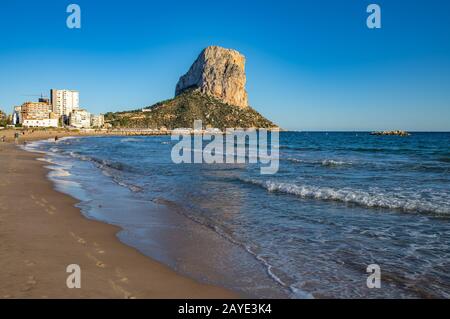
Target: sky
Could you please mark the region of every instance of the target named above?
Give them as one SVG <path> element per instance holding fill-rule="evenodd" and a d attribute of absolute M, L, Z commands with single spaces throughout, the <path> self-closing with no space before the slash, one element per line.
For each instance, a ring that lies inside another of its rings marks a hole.
<path fill-rule="evenodd" d="M 29 95 L 49 94 L 51 88 L 79 90 L 81 106 L 94 113 L 141 108 L 173 97 L 177 81 L 189 68 L 203 48 L 213 44 L 235 49 L 246 55 L 247 87 L 250 105 L 286 130 L 374 130 L 401 129 L 413 131 L 450 131 L 450 1 L 444 0 L 342 0 L 336 1 L 328 0 L 236 0 L 218 1 L 86 0 L 0 0 L 0 109 L 11 112 L 13 106 L 37 98 Z M 368 29 L 366 7 L 373 2 L 381 6 L 381 29 Z M 81 29 L 68 29 L 66 8 L 73 2 L 81 7 Z"/>

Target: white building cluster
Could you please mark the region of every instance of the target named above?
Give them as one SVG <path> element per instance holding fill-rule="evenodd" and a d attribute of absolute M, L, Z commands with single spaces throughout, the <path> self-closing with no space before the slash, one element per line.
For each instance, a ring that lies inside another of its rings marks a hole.
<path fill-rule="evenodd" d="M 38 102 L 26 102 L 20 106 L 14 107 L 13 118 L 13 125 L 20 124 L 25 127 L 69 127 L 82 129 L 95 128 L 100 128 L 104 127 L 104 117 L 102 114 L 98 115 L 93 115 L 84 109 L 80 108 L 79 101 L 79 91 L 65 90 L 51 89 L 51 99 L 40 98 Z"/>
<path fill-rule="evenodd" d="M 71 113 L 79 109 L 79 92 L 71 90 L 63 90 L 51 89 L 51 101 L 53 112 L 63 118 L 63 120 L 66 124 L 69 118 Z"/>

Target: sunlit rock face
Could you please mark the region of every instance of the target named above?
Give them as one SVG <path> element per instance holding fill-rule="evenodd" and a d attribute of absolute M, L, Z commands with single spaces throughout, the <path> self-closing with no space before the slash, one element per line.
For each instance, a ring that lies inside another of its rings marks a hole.
<path fill-rule="evenodd" d="M 245 87 L 246 82 L 245 65 L 245 57 L 237 51 L 216 46 L 210 46 L 202 51 L 187 73 L 181 77 L 176 87 L 176 96 L 189 89 L 195 90 L 207 95 L 212 96 L 228 104 L 244 108 L 248 108 L 248 96 Z"/>

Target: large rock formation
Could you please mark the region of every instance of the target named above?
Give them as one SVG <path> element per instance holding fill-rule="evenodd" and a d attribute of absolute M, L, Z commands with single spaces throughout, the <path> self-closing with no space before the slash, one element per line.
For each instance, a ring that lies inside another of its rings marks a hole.
<path fill-rule="evenodd" d="M 203 50 L 197 59 L 186 74 L 181 77 L 176 87 L 176 97 L 188 89 L 193 89 L 202 93 L 216 98 L 225 103 L 243 108 L 248 108 L 248 97 L 245 88 L 246 81 L 245 66 L 245 57 L 237 51 L 216 46 L 210 46 Z"/>
<path fill-rule="evenodd" d="M 264 117 L 248 105 L 247 96 L 245 89 L 246 78 L 244 67 L 246 58 L 237 51 L 214 46 L 204 49 L 187 74 L 181 77 L 177 85 L 175 98 L 157 103 L 147 108 L 131 111 L 109 113 L 105 114 L 105 121 L 114 127 L 125 128 L 134 128 L 171 129 L 192 127 L 195 120 L 201 120 L 205 128 L 209 127 L 224 130 L 228 128 L 259 128 L 278 129 L 277 125 Z"/>

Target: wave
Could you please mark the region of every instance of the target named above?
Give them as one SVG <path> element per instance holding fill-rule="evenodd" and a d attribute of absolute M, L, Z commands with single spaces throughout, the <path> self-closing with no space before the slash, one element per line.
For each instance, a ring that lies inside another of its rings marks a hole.
<path fill-rule="evenodd" d="M 334 160 L 330 160 L 326 159 L 327 160 L 324 160 L 320 163 L 324 166 L 336 166 L 349 165 L 353 164 L 351 162 L 347 162 Z"/>
<path fill-rule="evenodd" d="M 83 155 L 80 154 L 75 152 L 69 152 L 69 155 L 74 158 L 85 161 L 89 161 L 93 162 L 99 166 L 101 168 L 108 168 L 113 169 L 119 171 L 124 171 L 133 172 L 134 170 L 132 167 L 124 163 L 120 162 L 102 159 L 91 156 Z"/>
<path fill-rule="evenodd" d="M 119 141 L 123 143 L 132 142 L 140 142 L 141 140 L 137 138 L 124 138 Z"/>
<path fill-rule="evenodd" d="M 414 148 L 404 148 L 388 147 L 384 147 L 366 146 L 368 147 L 360 146 L 361 147 L 355 146 L 337 146 L 332 149 L 338 152 L 344 152 L 351 153 L 349 152 L 360 153 L 376 153 L 380 154 L 380 153 L 392 155 L 400 155 L 417 154 L 418 150 Z M 317 152 L 329 150 L 332 146 L 328 147 L 324 146 L 313 146 L 291 145 L 280 145 L 279 148 L 281 150 L 298 151 L 305 152 L 307 151 L 312 152 Z"/>
<path fill-rule="evenodd" d="M 19 145 L 19 148 L 26 151 L 31 152 L 45 154 L 47 154 L 47 151 L 44 150 L 43 147 L 48 144 L 51 143 L 49 142 L 54 140 L 52 139 L 48 139 L 46 140 L 40 140 L 29 142 L 25 144 L 21 145 Z"/>
<path fill-rule="evenodd" d="M 123 172 L 134 172 L 135 170 L 130 166 L 123 163 L 98 158 L 90 156 L 82 155 L 75 152 L 69 152 L 70 156 L 77 159 L 85 161 L 90 161 L 94 163 L 102 170 L 104 174 L 110 177 L 114 182 L 123 187 L 127 188 L 133 192 L 137 193 L 143 191 L 143 188 L 141 187 L 125 181 L 115 174 L 111 170 Z"/>
<path fill-rule="evenodd" d="M 115 182 L 119 185 L 123 187 L 127 188 L 133 192 L 136 193 L 142 192 L 143 190 L 143 188 L 139 186 L 129 183 L 125 182 L 121 180 L 115 176 L 110 176 L 113 180 Z"/>
<path fill-rule="evenodd" d="M 288 158 L 285 160 L 295 163 L 308 163 L 308 161 L 300 159 L 294 158 Z"/>
<path fill-rule="evenodd" d="M 341 166 L 352 165 L 352 163 L 350 162 L 343 161 L 330 159 L 320 160 L 306 160 L 295 158 L 288 158 L 285 160 L 295 163 L 300 163 L 317 165 L 328 166 Z"/>
<path fill-rule="evenodd" d="M 288 158 L 282 159 L 292 163 L 323 166 L 332 168 L 339 167 L 363 167 L 367 169 L 377 170 L 382 169 L 385 171 L 389 170 L 396 171 L 421 172 L 435 173 L 439 173 L 448 174 L 450 171 L 450 167 L 446 165 L 430 163 L 418 163 L 413 161 L 409 163 L 394 161 L 372 162 L 363 162 L 361 161 L 353 162 L 341 160 L 328 159 L 322 160 L 308 160 L 296 158 Z"/>
<path fill-rule="evenodd" d="M 305 151 L 321 151 L 322 149 L 322 147 L 308 147 L 285 145 L 280 145 L 278 148 L 278 149 L 283 150 L 288 150 Z"/>
<path fill-rule="evenodd" d="M 308 299 L 313 299 L 313 295 L 307 292 L 287 283 L 278 276 L 275 272 L 274 266 L 266 259 L 264 254 L 259 254 L 248 244 L 233 237 L 230 232 L 226 230 L 205 218 L 200 218 L 194 214 L 188 213 L 185 207 L 174 201 L 159 197 L 152 200 L 155 203 L 169 207 L 175 211 L 196 223 L 212 230 L 217 234 L 229 242 L 242 248 L 265 267 L 267 275 L 275 282 L 282 287 L 288 289 L 295 298 Z"/>
<path fill-rule="evenodd" d="M 354 204 L 370 208 L 380 208 L 400 210 L 406 212 L 416 212 L 436 215 L 442 217 L 450 217 L 450 203 L 447 194 L 439 194 L 440 204 L 436 204 L 430 201 L 423 199 L 420 194 L 409 194 L 407 199 L 404 193 L 397 196 L 374 188 L 369 191 L 357 190 L 349 188 L 336 189 L 329 187 L 323 187 L 307 185 L 299 185 L 288 183 L 269 181 L 263 181 L 252 179 L 238 178 L 240 181 L 262 187 L 271 192 L 276 192 L 294 195 L 302 198 L 319 200 L 332 201 Z"/>

